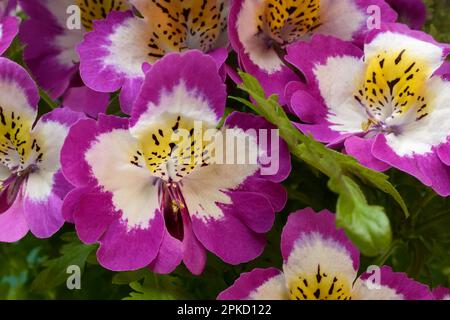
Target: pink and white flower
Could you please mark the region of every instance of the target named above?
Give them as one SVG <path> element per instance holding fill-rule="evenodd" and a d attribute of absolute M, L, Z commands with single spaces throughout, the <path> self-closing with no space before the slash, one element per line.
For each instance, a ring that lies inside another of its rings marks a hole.
<path fill-rule="evenodd" d="M 132 11 L 111 13 L 105 20 L 94 23 L 93 31 L 86 35 L 83 42 L 78 46 L 78 52 L 80 56 L 80 71 L 84 82 L 92 89 L 103 92 L 113 92 L 121 89 L 120 98 L 122 110 L 129 115 L 134 100 L 138 94 L 144 78 L 144 71 L 166 54 L 172 52 L 182 52 L 192 48 L 208 53 L 216 60 L 218 68 L 223 65 L 228 55 L 226 48 L 228 44 L 226 31 L 229 0 L 181 1 L 164 1 L 130 0 L 141 16 Z"/>
<path fill-rule="evenodd" d="M 236 264 L 252 260 L 261 253 L 265 245 L 265 233 L 270 230 L 275 218 L 274 213 L 282 209 L 286 200 L 286 193 L 279 183 L 290 173 L 290 156 L 285 143 L 277 136 L 268 142 L 279 146 L 270 152 L 279 154 L 279 169 L 271 175 L 261 175 L 262 163 L 259 159 L 268 155 L 269 149 L 259 150 L 256 163 L 228 164 L 212 163 L 208 161 L 215 149 L 202 136 L 196 134 L 195 123 L 201 122 L 203 130 L 217 131 L 217 126 L 224 113 L 226 89 L 213 58 L 198 51 L 189 51 L 182 54 L 171 53 L 155 63 L 147 73 L 140 93 L 133 108 L 131 119 L 100 115 L 98 121 L 82 120 L 72 127 L 62 150 L 63 173 L 76 188 L 67 196 L 63 211 L 67 220 L 74 223 L 80 239 L 86 243 L 101 243 L 97 255 L 100 264 L 111 270 L 132 270 L 149 266 L 154 272 L 169 273 L 183 262 L 192 273 L 201 274 L 206 262 L 206 252 L 211 251 L 227 263 Z M 237 145 L 237 154 L 247 154 L 248 148 L 258 145 L 258 140 L 247 133 L 247 129 L 273 129 L 274 127 L 261 118 L 249 114 L 233 113 L 226 120 L 224 126 L 249 142 Z M 188 145 L 173 141 L 172 136 L 181 131 L 188 132 Z"/>
<path fill-rule="evenodd" d="M 335 225 L 335 215 L 326 210 L 316 213 L 311 209 L 307 208 L 291 214 L 282 232 L 281 247 L 283 258 L 283 271 L 274 268 L 260 269 L 255 269 L 250 272 L 242 274 L 233 285 L 221 293 L 217 298 L 223 300 L 346 300 L 431 300 L 432 296 L 429 288 L 408 278 L 406 274 L 395 272 L 388 266 L 380 267 L 378 276 L 373 277 L 373 273 L 363 273 L 358 278 L 359 260 L 359 253 L 357 249 L 346 236 L 343 230 L 338 230 Z"/>
<path fill-rule="evenodd" d="M 30 230 L 38 238 L 48 238 L 61 228 L 64 222 L 61 212 L 63 198 L 72 187 L 63 176 L 60 167 L 60 151 L 69 127 L 80 118 L 79 114 L 67 109 L 56 109 L 36 121 L 39 96 L 37 88 L 32 79 L 22 67 L 4 58 L 0 58 L 0 242 L 15 242 L 25 236 Z"/>
<path fill-rule="evenodd" d="M 445 73 L 442 67 L 449 50 L 449 45 L 436 43 L 430 36 L 418 31 L 412 31 L 403 25 L 391 25 L 371 33 L 368 37 L 363 51 L 348 42 L 324 36 L 315 36 L 310 43 L 298 43 L 288 47 L 287 60 L 305 73 L 308 84 L 294 82 L 289 84 L 286 91 L 290 101 L 290 108 L 303 121 L 297 126 L 306 134 L 311 134 L 317 139 L 337 148 L 344 147 L 345 151 L 370 168 L 382 171 L 394 167 L 411 174 L 443 196 L 450 196 L 450 83 L 435 72 L 441 67 L 441 73 Z"/>
<path fill-rule="evenodd" d="M 229 25 L 230 42 L 238 55 L 240 64 L 245 71 L 257 77 L 268 95 L 274 93 L 279 94 L 281 103 L 285 104 L 284 93 L 286 83 L 299 79 L 296 73 L 285 64 L 284 57 L 284 49 L 287 45 L 298 41 L 307 43 L 313 34 L 331 35 L 344 40 L 362 43 L 365 35 L 369 29 L 368 22 L 373 6 L 380 10 L 380 19 L 377 23 L 394 22 L 398 15 L 382 0 L 315 0 L 311 1 L 271 0 L 235 0 L 232 5 L 230 14 Z"/>

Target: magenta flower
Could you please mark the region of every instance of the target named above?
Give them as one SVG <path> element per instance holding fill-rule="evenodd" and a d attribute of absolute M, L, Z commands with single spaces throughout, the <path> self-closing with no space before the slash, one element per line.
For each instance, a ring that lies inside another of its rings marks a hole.
<path fill-rule="evenodd" d="M 218 72 L 215 60 L 197 51 L 190 51 L 183 54 L 172 53 L 155 63 L 147 73 L 140 94 L 137 99 L 130 119 L 101 115 L 98 121 L 82 120 L 72 127 L 62 150 L 62 163 L 64 174 L 76 188 L 66 198 L 63 212 L 67 220 L 74 223 L 80 239 L 86 243 L 101 243 L 97 255 L 100 264 L 111 270 L 132 270 L 149 266 L 154 272 L 169 273 L 183 261 L 192 274 L 200 274 L 205 266 L 207 250 L 214 253 L 227 263 L 236 264 L 251 260 L 261 253 L 265 244 L 265 233 L 272 227 L 275 212 L 283 209 L 287 194 L 279 184 L 290 173 L 290 156 L 286 145 L 277 136 L 269 141 L 266 149 L 259 149 L 257 158 L 267 157 L 269 153 L 280 156 L 278 170 L 270 175 L 262 175 L 263 162 L 236 164 L 220 164 L 207 161 L 213 153 L 210 145 L 195 133 L 195 123 L 200 123 L 203 129 L 218 132 L 216 128 L 224 112 L 226 89 Z M 247 129 L 274 129 L 262 118 L 248 114 L 233 113 L 226 120 L 224 126 L 240 137 L 249 138 L 249 146 L 245 143 L 237 146 L 237 154 L 246 154 L 248 148 L 258 145 L 258 140 L 248 134 Z M 181 130 L 188 133 L 188 148 L 170 138 Z"/>
<path fill-rule="evenodd" d="M 440 286 L 438 287 L 436 287 L 432 292 L 435 300 L 450 300 L 450 289 Z"/>
<path fill-rule="evenodd" d="M 147 68 L 167 53 L 172 52 L 181 52 L 191 49 L 197 49 L 210 54 L 217 62 L 218 67 L 222 66 L 227 57 L 227 39 L 226 24 L 229 4 L 229 0 L 181 1 L 163 1 L 129 0 L 141 14 L 142 18 L 130 11 L 113 13 L 104 20 L 94 24 L 93 31 L 87 35 L 82 43 L 78 46 L 81 62 L 80 69 L 83 80 L 92 89 L 103 92 L 113 92 L 121 89 L 120 99 L 122 110 L 128 115 L 131 111 L 131 107 L 139 91 L 144 78 L 143 68 Z"/>
<path fill-rule="evenodd" d="M 17 5 L 17 1 L 10 0 L 8 1 L 4 1 L 0 2 L 0 55 L 3 55 L 6 50 L 8 49 L 18 32 L 19 24 L 19 19 L 11 15 L 14 11 L 14 10 Z"/>
<path fill-rule="evenodd" d="M 37 237 L 42 238 L 50 237 L 63 225 L 64 221 L 61 212 L 61 208 L 64 196 L 72 187 L 63 176 L 60 169 L 59 154 L 69 126 L 80 118 L 79 114 L 65 109 L 57 109 L 45 115 L 35 123 L 37 115 L 37 104 L 39 100 L 38 90 L 30 77 L 22 67 L 4 58 L 0 58 L 0 182 L 0 242 L 14 242 L 25 236 L 29 230 Z"/>
<path fill-rule="evenodd" d="M 335 225 L 335 215 L 326 210 L 316 213 L 311 209 L 307 208 L 291 214 L 282 232 L 281 247 L 283 258 L 283 271 L 274 268 L 262 269 L 255 269 L 251 272 L 242 274 L 233 285 L 221 293 L 217 298 L 224 300 L 244 300 L 255 299 L 262 300 L 266 299 L 275 300 L 352 300 L 428 300 L 432 298 L 429 288 L 410 279 L 403 273 L 393 272 L 389 266 L 382 266 L 378 271 L 378 275 L 368 272 L 357 277 L 359 266 L 359 253 L 357 249 L 346 236 L 343 230 L 338 230 Z"/>
<path fill-rule="evenodd" d="M 299 41 L 308 41 L 313 34 L 331 35 L 346 40 L 362 43 L 368 28 L 370 6 L 377 6 L 381 11 L 381 23 L 395 21 L 397 17 L 396 13 L 382 0 L 329 0 L 297 1 L 257 0 L 237 0 L 233 2 L 230 14 L 229 27 L 230 42 L 238 55 L 241 66 L 247 72 L 257 77 L 267 94 L 275 93 L 279 95 L 281 104 L 285 103 L 284 90 L 287 83 L 298 79 L 297 75 L 285 65 L 280 56 L 286 45 Z"/>
<path fill-rule="evenodd" d="M 79 57 L 76 51 L 76 47 L 81 41 L 85 33 L 90 30 L 94 20 L 103 19 L 108 12 L 115 10 L 125 10 L 130 8 L 125 0 L 117 1 L 107 0 L 101 1 L 85 0 L 19 0 L 20 4 L 29 18 L 23 22 L 20 31 L 20 39 L 26 46 L 24 52 L 24 60 L 39 84 L 54 99 L 62 96 L 64 105 L 76 111 L 82 111 L 94 117 L 100 112 L 104 112 L 109 102 L 109 95 L 104 93 L 94 91 L 84 85 L 79 74 Z M 80 5 L 82 23 L 79 27 L 73 24 L 75 18 L 74 13 L 70 15 L 67 10 L 74 5 Z"/>
<path fill-rule="evenodd" d="M 350 43 L 324 36 L 315 36 L 310 43 L 298 43 L 288 47 L 287 59 L 306 74 L 308 84 L 292 83 L 286 88 L 290 101 L 290 108 L 304 123 L 297 126 L 305 133 L 311 134 L 318 140 L 338 148 L 344 147 L 345 152 L 355 157 L 363 164 L 373 169 L 383 171 L 392 166 L 411 174 L 443 196 L 450 195 L 450 83 L 434 73 L 442 66 L 450 46 L 436 43 L 430 36 L 418 31 L 412 31 L 403 25 L 393 25 L 373 32 L 367 39 L 364 52 Z"/>

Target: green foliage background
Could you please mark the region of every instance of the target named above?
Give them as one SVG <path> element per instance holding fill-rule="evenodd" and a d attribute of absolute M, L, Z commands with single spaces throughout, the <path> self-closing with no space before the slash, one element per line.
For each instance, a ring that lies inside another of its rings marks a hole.
<path fill-rule="evenodd" d="M 393 169 L 385 175 L 365 170 L 350 158 L 336 153 L 293 130 L 287 117 L 277 103 L 275 97 L 266 98 L 252 78 L 242 74 L 246 83 L 239 89 L 229 86 L 233 96 L 228 100 L 228 111 L 237 110 L 259 113 L 279 126 L 281 134 L 289 144 L 293 157 L 293 172 L 284 184 L 288 191 L 289 199 L 285 210 L 278 215 L 273 230 L 268 234 L 269 242 L 262 256 L 252 262 L 236 266 L 227 265 L 214 256 L 210 254 L 205 272 L 200 276 L 192 276 L 183 265 L 170 275 L 156 275 L 145 269 L 131 272 L 111 272 L 99 266 L 95 257 L 96 245 L 87 246 L 79 242 L 72 226 L 67 224 L 51 239 L 39 240 L 30 235 L 15 244 L 0 244 L 0 299 L 213 299 L 242 273 L 257 267 L 281 267 L 280 240 L 281 230 L 290 212 L 309 206 L 318 211 L 325 208 L 337 213 L 337 221 L 363 252 L 361 271 L 371 264 L 389 264 L 397 271 L 407 272 L 409 276 L 433 287 L 439 285 L 450 286 L 450 198 L 442 198 L 410 176 Z M 429 15 L 425 29 L 441 42 L 450 42 L 450 0 L 427 0 Z M 82 290 L 68 290 L 66 286 L 68 265 L 79 265 L 82 269 Z M 8 51 L 8 57 L 22 64 L 22 45 L 16 41 Z M 42 91 L 40 109 L 43 114 L 57 105 Z M 116 97 L 112 97 L 108 113 L 120 114 Z M 248 93 L 254 98 L 255 105 L 248 103 Z"/>

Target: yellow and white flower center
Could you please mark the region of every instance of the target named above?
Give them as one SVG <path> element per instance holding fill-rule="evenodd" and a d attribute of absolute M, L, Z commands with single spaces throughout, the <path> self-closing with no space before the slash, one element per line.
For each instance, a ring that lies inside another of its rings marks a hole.
<path fill-rule="evenodd" d="M 292 43 L 313 30 L 319 26 L 320 0 L 267 0 L 264 6 L 264 10 L 262 14 L 258 16 L 258 30 L 266 35 L 273 40 L 280 44 L 285 44 Z"/>
<path fill-rule="evenodd" d="M 355 98 L 367 111 L 369 118 L 367 122 L 362 123 L 362 128 L 366 131 L 374 127 L 389 128 L 389 130 L 396 130 L 396 126 L 402 123 L 409 123 L 413 121 L 418 121 L 428 116 L 432 110 L 427 102 L 426 93 L 426 83 L 430 70 L 426 63 L 421 59 L 416 57 L 412 51 L 407 49 L 403 49 L 396 52 L 381 51 L 366 60 L 366 69 L 364 82 L 355 94 Z"/>
<path fill-rule="evenodd" d="M 19 172 L 25 169 L 29 164 L 41 162 L 43 154 L 39 142 L 31 135 L 32 122 L 31 120 L 23 118 L 23 116 L 5 110 L 0 105 L 0 163 L 15 172 Z"/>
<path fill-rule="evenodd" d="M 204 139 L 204 130 L 208 129 L 203 124 L 197 129 L 195 120 L 184 118 L 178 115 L 166 114 L 158 118 L 158 122 L 154 123 L 145 130 L 140 136 L 140 149 L 132 156 L 131 163 L 135 165 L 141 165 L 142 159 L 146 167 L 154 176 L 158 177 L 167 182 L 178 182 L 185 176 L 197 169 L 208 164 L 211 159 L 211 143 Z"/>
<path fill-rule="evenodd" d="M 300 274 L 296 281 L 291 282 L 289 287 L 290 293 L 290 298 L 293 300 L 351 300 L 351 284 L 346 277 L 340 274 L 326 272 L 320 269 L 320 265 L 318 265 L 316 274 Z"/>
<path fill-rule="evenodd" d="M 81 20 L 82 24 L 86 31 L 91 31 L 93 27 L 93 21 L 105 19 L 110 12 L 115 11 L 126 11 L 130 8 L 126 0 L 76 0 L 76 5 L 78 5 L 80 9 L 81 13 Z"/>
<path fill-rule="evenodd" d="M 151 63 L 162 57 L 169 52 L 180 52 L 190 49 L 198 49 L 204 52 L 207 52 L 217 47 L 226 46 L 226 34 L 228 5 L 228 1 L 222 0 L 188 1 L 184 2 L 180 1 L 151 1 L 141 13 L 146 19 L 147 23 L 154 29 L 148 45 Z"/>

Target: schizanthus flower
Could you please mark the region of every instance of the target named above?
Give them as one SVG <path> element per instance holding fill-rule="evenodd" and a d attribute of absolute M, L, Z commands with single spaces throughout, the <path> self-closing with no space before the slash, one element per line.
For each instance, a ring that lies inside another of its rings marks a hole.
<path fill-rule="evenodd" d="M 396 13 L 382 0 L 314 0 L 310 1 L 272 0 L 235 0 L 231 8 L 229 26 L 230 41 L 234 49 L 238 54 L 240 62 L 245 71 L 257 77 L 268 94 L 276 93 L 280 95 L 280 102 L 284 103 L 283 95 L 286 83 L 298 79 L 296 74 L 284 64 L 283 52 L 286 45 L 299 41 L 308 41 L 313 34 L 331 35 L 342 39 L 361 43 L 368 29 L 367 22 L 369 18 L 368 7 L 377 6 L 381 11 L 381 23 L 395 21 L 397 17 Z"/>
<path fill-rule="evenodd" d="M 126 10 L 130 8 L 126 0 L 105 0 L 101 1 L 91 0 L 20 0 L 20 3 L 28 17 L 21 26 L 20 35 L 21 40 L 26 46 L 24 50 L 24 60 L 39 84 L 44 90 L 48 91 L 51 97 L 55 99 L 63 96 L 65 106 L 77 111 L 82 111 L 92 116 L 96 116 L 100 112 L 104 112 L 109 100 L 109 95 L 91 90 L 84 85 L 79 74 L 79 57 L 76 51 L 76 47 L 82 40 L 85 33 L 91 30 L 93 21 L 106 18 L 107 14 L 112 11 Z M 77 15 L 77 10 L 70 10 L 74 5 L 79 6 L 81 16 Z"/>
<path fill-rule="evenodd" d="M 336 147 L 344 146 L 346 152 L 354 156 L 363 164 L 374 169 L 382 171 L 392 166 L 411 174 L 443 196 L 450 196 L 450 83 L 435 73 L 442 66 L 450 46 L 436 43 L 430 36 L 418 31 L 412 31 L 402 25 L 392 25 L 375 32 L 369 36 L 363 52 L 350 43 L 323 36 L 317 36 L 309 43 L 298 43 L 288 48 L 287 59 L 305 73 L 309 84 L 291 83 L 287 88 L 291 109 L 305 124 L 297 125 L 303 132 L 313 134 L 316 139 Z"/>
<path fill-rule="evenodd" d="M 22 67 L 4 58 L 0 58 L 0 207 L 0 241 L 7 242 L 14 242 L 24 237 L 29 230 L 37 237 L 42 238 L 51 236 L 63 225 L 64 221 L 61 212 L 61 208 L 64 196 L 72 187 L 63 176 L 60 169 L 59 154 L 69 126 L 79 118 L 78 113 L 63 109 L 57 109 L 47 114 L 36 122 L 39 95 L 36 86 L 30 77 Z"/>
<path fill-rule="evenodd" d="M 104 92 L 112 92 L 122 89 L 120 98 L 122 110 L 128 115 L 131 111 L 131 106 L 140 89 L 144 76 L 143 68 L 147 68 L 167 53 L 174 52 L 181 52 L 191 49 L 197 49 L 208 53 L 217 60 L 218 67 L 222 66 L 227 57 L 227 35 L 226 28 L 229 0 L 181 1 L 165 1 L 129 0 L 142 15 L 142 19 L 131 11 L 111 13 L 105 20 L 95 23 L 92 32 L 87 35 L 78 49 L 81 61 L 80 71 L 84 82 L 92 89 Z"/>
<path fill-rule="evenodd" d="M 379 277 L 372 278 L 372 273 L 364 273 L 357 278 L 359 266 L 359 253 L 357 249 L 346 236 L 343 230 L 336 229 L 335 222 L 335 215 L 325 210 L 317 214 L 312 209 L 304 209 L 291 214 L 286 225 L 283 230 L 281 241 L 281 249 L 283 257 L 283 271 L 274 268 L 258 269 L 242 274 L 231 287 L 227 289 L 219 295 L 218 299 L 229 300 L 239 299 L 243 300 L 256 299 L 285 300 L 289 299 L 296 300 L 411 300 L 433 299 L 428 287 L 410 279 L 403 273 L 393 272 L 391 268 L 386 266 L 381 267 Z"/>
<path fill-rule="evenodd" d="M 169 273 L 183 261 L 189 270 L 196 274 L 201 273 L 206 263 L 206 250 L 213 252 L 226 262 L 236 264 L 251 260 L 261 253 L 265 244 L 265 233 L 272 227 L 275 212 L 282 209 L 286 200 L 285 190 L 278 184 L 290 173 L 289 151 L 278 136 L 269 140 L 266 149 L 259 149 L 257 159 L 279 155 L 279 169 L 269 175 L 261 175 L 262 162 L 235 164 L 219 164 L 208 161 L 217 150 L 203 136 L 202 132 L 217 132 L 217 126 L 224 113 L 226 90 L 213 59 L 197 51 L 190 51 L 184 54 L 169 54 L 154 64 L 147 73 L 141 92 L 134 105 L 131 120 L 102 115 L 98 121 L 84 120 L 72 127 L 62 151 L 62 163 L 64 174 L 77 188 L 69 194 L 65 201 L 64 212 L 67 220 L 74 222 L 80 239 L 87 243 L 100 242 L 100 247 L 97 256 L 102 266 L 114 270 L 130 270 L 149 266 L 154 272 Z M 237 145 L 236 154 L 248 154 L 248 148 L 258 145 L 258 139 L 247 133 L 247 129 L 271 129 L 275 128 L 260 118 L 249 114 L 233 113 L 226 120 L 223 126 L 249 142 Z M 171 137 L 178 132 L 187 132 L 187 145 L 176 141 Z M 196 131 L 196 124 L 200 123 L 203 131 Z"/>

